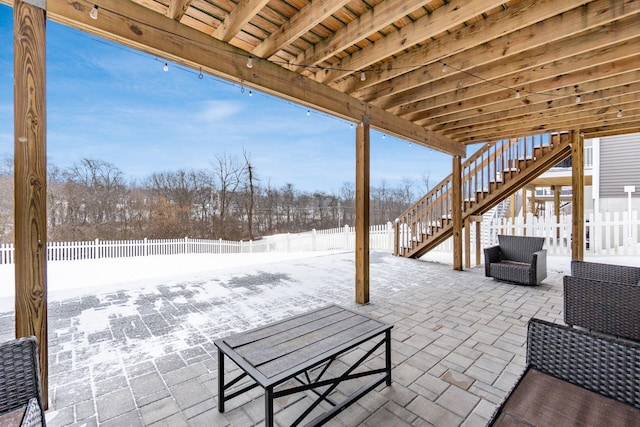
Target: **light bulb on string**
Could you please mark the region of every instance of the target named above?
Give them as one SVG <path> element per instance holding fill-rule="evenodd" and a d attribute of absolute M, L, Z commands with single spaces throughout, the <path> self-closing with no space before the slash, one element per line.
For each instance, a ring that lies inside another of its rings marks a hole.
<path fill-rule="evenodd" d="M 163 71 L 165 72 L 169 72 L 167 71 L 169 70 L 168 63 L 165 63 L 163 67 Z"/>
<path fill-rule="evenodd" d="M 310 110 L 307 110 L 306 115 L 309 117 L 311 114 Z"/>
<path fill-rule="evenodd" d="M 249 91 L 249 96 L 252 97 L 253 93 L 252 94 L 252 90 Z"/>
<path fill-rule="evenodd" d="M 97 5 L 94 5 L 90 11 L 89 15 L 90 17 L 91 18 L 95 20 L 98 18 L 99 8 Z"/>
<path fill-rule="evenodd" d="M 622 118 L 623 116 L 623 112 L 620 108 L 617 113 L 617 118 Z"/>
<path fill-rule="evenodd" d="M 521 97 L 520 92 L 519 90 L 516 90 L 516 93 L 515 98 L 518 99 Z"/>
<path fill-rule="evenodd" d="M 247 60 L 246 66 L 251 69 L 252 67 L 253 69 L 253 60 L 251 56 L 249 56 Z"/>
<path fill-rule="evenodd" d="M 360 74 L 360 81 L 366 81 L 366 75 L 364 71 L 361 71 Z"/>
<path fill-rule="evenodd" d="M 581 96 L 579 95 L 577 95 L 576 100 L 576 104 L 580 104 L 581 102 Z"/>
<path fill-rule="evenodd" d="M 448 71 L 448 69 L 446 63 L 443 63 L 442 72 L 443 73 L 447 73 Z"/>

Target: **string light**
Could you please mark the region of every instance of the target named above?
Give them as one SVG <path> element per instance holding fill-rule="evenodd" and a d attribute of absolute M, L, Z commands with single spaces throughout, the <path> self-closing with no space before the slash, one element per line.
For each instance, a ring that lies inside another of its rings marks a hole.
<path fill-rule="evenodd" d="M 252 94 L 252 90 L 249 91 L 249 96 L 252 97 L 253 93 Z"/>
<path fill-rule="evenodd" d="M 165 72 L 169 72 L 167 71 L 169 70 L 168 63 L 165 63 L 163 67 L 163 71 Z"/>
<path fill-rule="evenodd" d="M 310 110 L 307 110 L 306 115 L 309 116 L 310 116 L 311 113 Z"/>
<path fill-rule="evenodd" d="M 503 85 L 466 71 L 449 65 L 442 61 L 436 61 L 442 64 L 442 73 L 447 73 L 450 67 L 457 71 L 468 75 L 489 84 L 502 87 L 506 89 L 514 90 L 513 88 Z M 323 67 L 315 65 L 297 64 L 288 62 L 273 60 L 272 63 L 284 63 L 290 66 L 297 66 L 320 71 L 327 70 L 331 70 L 345 72 L 355 72 L 358 70 L 352 70 L 335 67 Z M 562 97 L 562 95 L 549 93 L 539 92 L 527 91 L 528 94 L 551 97 Z M 404 69 L 413 69 L 417 66 L 426 66 L 430 64 L 419 64 L 403 67 L 385 67 L 385 70 Z M 89 14 L 92 19 L 98 19 L 98 5 L 94 5 L 91 9 Z M 248 68 L 253 68 L 253 57 L 248 55 L 246 64 Z M 364 71 L 360 69 L 360 77 L 361 81 L 365 80 L 366 76 Z M 599 97 L 615 108 L 611 102 L 598 93 Z M 578 94 L 576 98 L 576 104 L 581 104 L 581 96 Z M 617 117 L 622 117 L 623 113 L 622 109 L 618 109 Z M 521 95 L 519 90 L 515 90 L 516 94 L 515 97 L 520 99 Z M 168 64 L 165 63 L 163 70 L 168 72 Z M 201 70 L 197 78 L 204 78 Z M 245 56 L 245 54 L 233 52 L 240 56 Z M 176 36 L 177 34 L 170 33 Z"/>
<path fill-rule="evenodd" d="M 513 88 L 484 78 L 480 76 L 458 68 L 452 67 L 441 61 L 437 61 L 443 65 L 443 72 L 447 72 L 448 68 L 452 68 L 458 72 L 462 73 L 492 85 L 515 91 L 515 99 L 522 97 L 521 91 Z M 527 91 L 523 92 L 533 95 L 562 98 L 567 96 L 565 95 L 542 92 Z M 607 99 L 601 95 L 598 91 L 594 91 L 594 94 L 600 97 L 604 102 L 617 109 L 621 112 L 622 110 L 615 106 Z M 578 86 L 574 86 L 577 94 L 575 101 L 576 105 L 580 105 L 582 101 L 581 96 L 578 92 Z"/>
<path fill-rule="evenodd" d="M 97 5 L 94 5 L 90 11 L 89 15 L 90 17 L 91 18 L 95 20 L 98 18 L 99 8 Z"/>

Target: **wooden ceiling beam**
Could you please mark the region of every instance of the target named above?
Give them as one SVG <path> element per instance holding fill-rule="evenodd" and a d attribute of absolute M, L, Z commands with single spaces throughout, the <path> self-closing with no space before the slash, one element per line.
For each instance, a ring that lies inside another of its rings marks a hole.
<path fill-rule="evenodd" d="M 463 120 L 449 120 L 443 125 L 429 126 L 431 130 L 450 136 L 455 133 L 467 130 L 478 130 L 485 129 L 506 121 L 518 120 L 522 117 L 532 117 L 536 115 L 541 116 L 545 114 L 556 114 L 566 109 L 575 107 L 575 93 L 570 96 L 546 101 L 533 102 L 524 100 L 519 107 L 508 108 L 503 104 L 499 112 L 474 116 Z M 582 104 L 599 105 L 603 107 L 613 106 L 621 108 L 623 104 L 633 101 L 640 101 L 638 97 L 640 90 L 640 81 L 633 84 L 585 93 L 581 98 Z"/>
<path fill-rule="evenodd" d="M 638 33 L 638 23 L 636 15 L 640 12 L 640 2 L 624 10 L 626 18 L 619 16 L 610 9 L 604 14 L 602 2 L 598 1 L 578 10 L 571 11 L 559 17 L 555 17 L 497 39 L 486 45 L 479 46 L 446 59 L 450 71 L 443 77 L 441 64 L 434 64 L 419 70 L 404 74 L 387 83 L 395 90 L 375 95 L 375 102 L 369 97 L 361 97 L 356 94 L 351 94 L 386 109 L 419 99 L 422 92 L 430 95 L 422 98 L 436 95 L 427 84 L 437 82 L 439 93 L 479 83 L 479 79 L 472 75 L 476 75 L 488 80 L 494 80 L 518 72 L 522 73 L 527 69 L 531 69 L 572 56 L 635 37 Z M 448 85 L 444 84 L 443 80 L 449 81 Z M 618 17 L 622 21 L 614 21 Z"/>
<path fill-rule="evenodd" d="M 167 9 L 166 16 L 173 20 L 180 21 L 186 12 L 188 8 L 192 1 L 193 0 L 171 0 Z"/>
<path fill-rule="evenodd" d="M 430 38 L 446 31 L 450 28 L 459 25 L 503 4 L 505 0 L 455 0 L 440 7 L 430 14 L 390 34 L 373 44 L 347 57 L 334 66 L 334 70 L 316 73 L 316 80 L 325 83 L 329 83 L 342 78 L 353 72 L 348 70 L 362 70 L 417 43 L 421 43 Z"/>
<path fill-rule="evenodd" d="M 233 39 L 250 20 L 260 12 L 269 1 L 270 0 L 240 0 L 236 6 L 224 20 L 222 24 L 217 28 L 213 34 L 214 37 L 222 41 L 227 42 Z"/>
<path fill-rule="evenodd" d="M 468 144 L 473 143 L 494 141 L 498 139 L 530 135 L 545 132 L 559 132 L 573 129 L 577 129 L 599 127 L 619 124 L 636 117 L 640 115 L 640 109 L 628 109 L 623 117 L 617 117 L 617 109 L 611 108 L 603 113 L 598 110 L 591 111 L 586 109 L 572 118 L 568 118 L 563 116 L 557 117 L 547 117 L 543 120 L 524 121 L 518 124 L 506 124 L 493 127 L 490 131 L 470 134 L 464 137 L 459 138 L 458 141 Z"/>
<path fill-rule="evenodd" d="M 539 105 L 543 108 L 553 108 L 549 105 L 554 105 L 565 97 L 574 96 L 573 101 L 575 104 L 575 89 L 572 85 L 568 87 L 560 88 L 553 91 L 555 96 L 551 99 L 546 99 L 539 97 L 529 96 L 525 94 L 519 99 L 514 98 L 509 98 L 503 102 L 486 105 L 481 109 L 471 109 L 438 116 L 429 116 L 414 122 L 417 124 L 428 127 L 436 131 L 450 123 L 468 122 L 472 126 L 477 118 L 477 123 L 482 123 L 488 116 L 488 120 L 492 120 L 492 116 L 501 117 L 508 115 L 510 111 L 522 108 L 534 108 Z M 625 86 L 631 85 L 640 81 L 640 70 L 632 70 L 632 71 L 611 76 L 592 82 L 590 86 L 593 91 L 601 91 L 613 89 L 610 96 L 616 96 L 616 90 L 624 91 Z"/>
<path fill-rule="evenodd" d="M 99 0 L 100 17 L 97 21 L 89 18 L 89 11 L 94 5 L 93 1 L 77 0 L 73 2 L 49 2 L 47 6 L 48 18 L 145 52 L 167 58 L 183 65 L 261 90 L 267 93 L 299 103 L 348 120 L 369 122 L 371 126 L 388 134 L 453 155 L 465 155 L 466 150 L 464 146 L 442 135 L 433 132 L 364 102 L 265 60 L 257 61 L 251 70 L 246 65 L 249 53 L 202 33 L 159 14 L 149 13 L 144 7 L 127 0 Z"/>
<path fill-rule="evenodd" d="M 372 34 L 383 29 L 416 10 L 431 2 L 431 0 L 387 0 L 377 5 L 352 21 L 330 36 L 318 42 L 297 56 L 295 63 L 308 66 L 313 66 L 341 52 Z M 292 71 L 301 72 L 306 68 L 301 66 L 293 66 Z"/>
<path fill-rule="evenodd" d="M 639 110 L 634 110 L 636 113 L 633 118 L 626 117 L 620 118 L 613 117 L 596 122 L 586 120 L 583 122 L 575 122 L 555 123 L 548 125 L 534 125 L 526 128 L 522 128 L 515 130 L 505 130 L 491 134 L 485 135 L 475 135 L 471 138 L 459 141 L 468 145 L 475 144 L 479 142 L 484 143 L 497 141 L 514 137 L 523 137 L 535 134 L 555 132 L 563 132 L 574 129 L 578 129 L 582 131 L 585 129 L 599 129 L 603 130 L 608 129 L 608 134 L 612 134 L 610 129 L 617 128 L 621 131 L 623 127 L 627 130 L 618 132 L 619 133 L 631 133 L 635 131 L 626 124 L 631 120 L 635 120 L 640 119 Z M 586 131 L 585 135 L 591 131 Z"/>
<path fill-rule="evenodd" d="M 577 86 L 576 93 L 590 91 L 588 82 L 634 70 L 639 67 L 640 56 L 636 56 L 640 45 L 640 37 L 617 45 L 586 53 L 520 74 L 489 82 L 485 82 L 445 93 L 388 110 L 393 113 L 401 115 L 409 120 L 414 121 L 466 110 L 482 108 L 487 105 L 515 98 L 515 88 L 521 88 L 521 94 L 543 94 L 567 86 Z M 552 93 L 548 98 L 554 97 Z M 520 82 L 526 82 L 525 86 Z"/>
<path fill-rule="evenodd" d="M 351 0 L 318 0 L 310 2 L 276 31 L 251 51 L 256 57 L 269 58 L 288 45 L 306 33 L 347 4 Z"/>
<path fill-rule="evenodd" d="M 617 116 L 618 112 L 622 111 L 623 116 L 626 111 L 632 111 L 634 106 L 640 101 L 640 95 L 636 92 L 618 98 L 614 104 L 600 98 L 586 102 L 581 102 L 580 106 L 573 101 L 572 105 L 566 105 L 562 108 L 557 108 L 537 113 L 517 116 L 480 126 L 457 129 L 444 134 L 456 140 L 466 140 L 470 135 L 481 136 L 485 134 L 489 134 L 498 127 L 502 129 L 513 129 L 528 128 L 534 125 L 551 127 L 572 122 L 578 123 L 582 121 L 598 121 L 602 117 L 608 117 Z"/>
<path fill-rule="evenodd" d="M 582 130 L 586 138 L 605 137 L 615 135 L 635 133 L 640 133 L 640 117 L 636 117 L 631 120 L 628 119 L 621 123 L 612 125 L 597 126 L 593 127 L 588 127 Z"/>
<path fill-rule="evenodd" d="M 526 0 L 495 14 L 490 15 L 486 19 L 464 27 L 436 40 L 432 40 L 427 44 L 395 58 L 382 70 L 370 73 L 366 81 L 362 82 L 358 79 L 346 79 L 331 85 L 335 88 L 361 99 L 371 99 L 377 96 L 389 95 L 393 93 L 394 87 L 391 79 L 408 72 L 417 64 L 426 65 L 442 60 L 454 54 L 460 53 L 536 23 L 583 5 L 585 1 L 575 0 L 569 0 L 561 2 L 545 0 Z M 441 75 L 442 68 L 440 64 L 436 77 Z M 374 84 L 375 88 L 367 89 Z M 429 75 L 423 76 L 428 79 Z"/>
<path fill-rule="evenodd" d="M 573 96 L 576 102 L 576 93 L 575 82 L 580 81 L 583 85 L 589 82 L 588 78 L 592 78 L 595 88 L 598 81 L 604 78 L 614 78 L 618 76 L 622 79 L 628 74 L 637 71 L 640 56 L 622 61 L 599 65 L 592 69 L 582 70 L 571 75 L 563 75 L 528 87 L 529 95 L 523 98 L 516 99 L 512 91 L 504 90 L 498 94 L 493 94 L 486 97 L 482 96 L 470 101 L 470 103 L 482 102 L 482 106 L 466 108 L 466 104 L 463 109 L 457 111 L 467 113 L 467 118 L 475 112 L 482 115 L 485 109 L 507 108 L 520 106 L 524 102 L 529 102 L 528 98 L 537 97 L 542 101 L 548 101 L 569 96 Z M 441 107 L 420 113 L 421 117 L 412 121 L 417 124 L 430 128 L 430 118 L 445 115 L 448 111 L 447 107 Z M 592 90 L 581 91 L 582 95 L 592 92 Z M 534 94 L 550 94 L 548 96 Z"/>

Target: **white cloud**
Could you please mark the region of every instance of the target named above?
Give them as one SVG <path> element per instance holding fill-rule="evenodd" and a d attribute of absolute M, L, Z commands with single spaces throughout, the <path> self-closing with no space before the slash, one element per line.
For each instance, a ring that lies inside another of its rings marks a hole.
<path fill-rule="evenodd" d="M 236 116 L 244 110 L 241 102 L 224 100 L 209 100 L 201 103 L 200 104 L 201 109 L 195 114 L 194 119 L 201 120 L 207 122 L 218 122 Z"/>

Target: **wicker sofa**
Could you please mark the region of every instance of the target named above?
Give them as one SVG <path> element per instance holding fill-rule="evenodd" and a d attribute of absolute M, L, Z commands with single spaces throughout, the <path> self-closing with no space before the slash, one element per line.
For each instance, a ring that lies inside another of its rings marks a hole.
<path fill-rule="evenodd" d="M 0 343 L 0 426 L 5 422 L 11 426 L 15 420 L 22 426 L 46 426 L 42 401 L 37 344 L 36 337 L 27 337 Z M 13 418 L 17 415 L 18 419 Z"/>
<path fill-rule="evenodd" d="M 490 247 L 484 249 L 485 261 L 485 275 L 501 281 L 527 285 L 539 285 L 547 276 L 547 253 L 543 247 L 545 238 L 537 237 L 498 235 L 498 245 Z"/>
<path fill-rule="evenodd" d="M 527 345 L 527 368 L 514 388 L 495 412 L 488 425 L 494 426 L 638 426 L 640 421 L 640 343 L 619 339 L 603 334 L 551 323 L 536 319 L 531 319 L 528 326 Z"/>
<path fill-rule="evenodd" d="M 629 339 L 640 341 L 640 268 L 580 261 L 571 261 L 571 276 L 563 277 L 564 291 L 564 319 L 566 324 L 586 328 Z"/>

